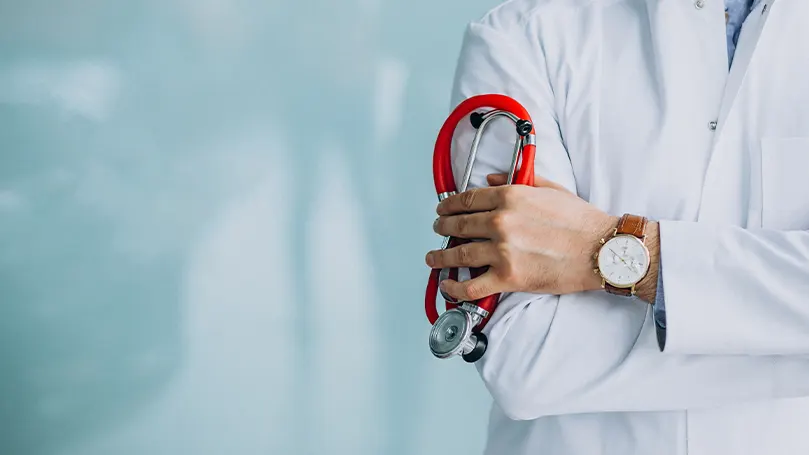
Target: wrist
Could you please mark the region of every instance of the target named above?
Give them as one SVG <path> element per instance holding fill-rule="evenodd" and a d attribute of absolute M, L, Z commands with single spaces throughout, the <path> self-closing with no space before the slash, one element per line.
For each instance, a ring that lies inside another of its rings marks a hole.
<path fill-rule="evenodd" d="M 636 215 L 627 214 L 617 220 L 612 218 L 610 227 L 597 246 L 598 253 L 594 254 L 595 261 L 594 274 L 600 281 L 598 286 L 615 295 L 628 296 L 633 295 L 649 303 L 654 303 L 656 297 L 660 250 L 659 245 L 659 227 L 658 223 Z"/>
<path fill-rule="evenodd" d="M 636 286 L 636 296 L 640 299 L 648 303 L 653 304 L 656 298 L 660 259 L 660 251 L 659 224 L 654 221 L 649 221 L 647 227 L 646 238 L 645 243 L 649 252 L 650 261 L 649 269 L 646 275 L 640 280 Z"/>
<path fill-rule="evenodd" d="M 612 236 L 616 229 L 620 221 L 620 217 L 607 215 L 604 221 L 600 223 L 594 234 L 594 238 L 589 239 L 590 248 L 587 258 L 591 265 L 588 269 L 592 271 L 588 276 L 586 290 L 593 291 L 602 289 L 603 285 L 603 280 L 599 271 L 596 259 L 599 251 L 604 241 Z"/>

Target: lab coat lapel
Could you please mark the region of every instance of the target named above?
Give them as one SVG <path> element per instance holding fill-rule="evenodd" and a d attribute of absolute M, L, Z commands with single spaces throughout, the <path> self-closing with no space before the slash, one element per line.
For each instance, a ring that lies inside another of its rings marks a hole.
<path fill-rule="evenodd" d="M 737 48 L 727 81 L 720 109 L 717 128 L 716 141 L 720 139 L 727 119 L 734 105 L 747 73 L 752 59 L 759 44 L 760 38 L 776 0 L 762 0 L 758 5 L 749 15 L 742 29 Z"/>

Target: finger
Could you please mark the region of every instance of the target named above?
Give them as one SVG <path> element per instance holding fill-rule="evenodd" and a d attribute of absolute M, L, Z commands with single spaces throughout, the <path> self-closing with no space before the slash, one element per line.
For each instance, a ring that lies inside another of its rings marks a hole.
<path fill-rule="evenodd" d="M 489 239 L 493 238 L 493 233 L 491 227 L 492 212 L 482 212 L 480 213 L 445 216 L 439 217 L 434 224 L 434 229 L 437 234 L 459 238 L 472 239 Z"/>
<path fill-rule="evenodd" d="M 501 189 L 493 187 L 471 189 L 459 194 L 448 197 L 438 204 L 437 209 L 438 215 L 444 216 L 449 215 L 487 211 L 496 209 L 499 205 L 501 199 L 499 193 Z"/>
<path fill-rule="evenodd" d="M 445 280 L 440 283 L 440 288 L 449 295 L 461 301 L 475 301 L 504 291 L 503 290 L 496 276 L 491 269 L 479 277 L 469 280 L 461 282 L 453 280 Z"/>
<path fill-rule="evenodd" d="M 495 248 L 490 241 L 467 243 L 456 247 L 444 250 L 436 250 L 428 253 L 425 260 L 428 266 L 434 269 L 477 267 L 489 266 L 496 262 L 497 256 Z"/>
<path fill-rule="evenodd" d="M 491 186 L 501 186 L 506 184 L 508 179 L 508 174 L 504 173 L 499 174 L 491 174 L 487 176 L 487 183 Z"/>

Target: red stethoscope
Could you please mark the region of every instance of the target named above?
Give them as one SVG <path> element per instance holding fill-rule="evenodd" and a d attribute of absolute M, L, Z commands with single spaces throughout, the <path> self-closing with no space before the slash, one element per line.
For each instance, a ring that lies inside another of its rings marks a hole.
<path fill-rule="evenodd" d="M 490 123 L 498 117 L 506 117 L 515 124 L 517 136 L 507 181 L 511 184 L 533 185 L 536 141 L 533 123 L 526 109 L 515 100 L 505 95 L 489 94 L 468 98 L 455 108 L 443 125 L 436 140 L 433 158 L 433 170 L 436 190 L 439 201 L 467 190 L 482 135 Z M 433 269 L 430 275 L 425 298 L 425 306 L 427 317 L 433 326 L 429 338 L 430 351 L 438 358 L 449 358 L 459 354 L 466 362 L 473 363 L 482 357 L 489 343 L 482 331 L 498 304 L 499 293 L 474 302 L 460 302 L 445 293 L 441 293 L 446 303 L 446 311 L 439 316 L 436 306 L 436 298 L 439 291 L 439 282 L 448 278 L 458 280 L 459 269 Z M 456 188 L 452 167 L 451 147 L 455 130 L 467 115 L 476 131 L 460 188 Z M 456 247 L 471 240 L 446 237 L 441 249 Z M 470 276 L 474 278 L 485 272 L 485 268 L 470 269 Z"/>

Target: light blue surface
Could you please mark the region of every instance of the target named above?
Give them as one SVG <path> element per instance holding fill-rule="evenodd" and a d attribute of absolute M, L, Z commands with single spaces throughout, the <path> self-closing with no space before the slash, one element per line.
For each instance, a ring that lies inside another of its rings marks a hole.
<path fill-rule="evenodd" d="M 0 455 L 412 454 L 481 453 L 490 398 L 473 368 L 458 360 L 438 361 L 429 354 L 422 302 L 427 271 L 422 256 L 441 242 L 431 231 L 434 200 L 430 163 L 433 138 L 448 111 L 452 74 L 465 23 L 482 15 L 496 0 L 306 1 L 227 0 L 57 1 L 0 1 L 0 397 Z"/>

